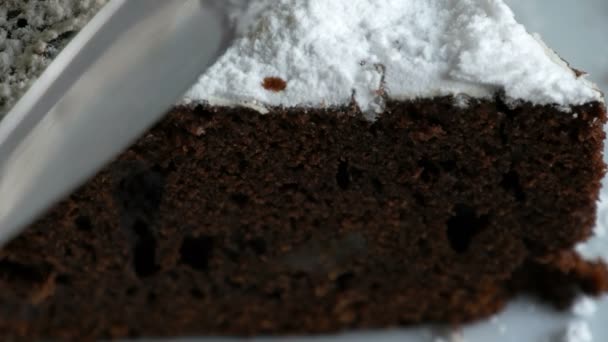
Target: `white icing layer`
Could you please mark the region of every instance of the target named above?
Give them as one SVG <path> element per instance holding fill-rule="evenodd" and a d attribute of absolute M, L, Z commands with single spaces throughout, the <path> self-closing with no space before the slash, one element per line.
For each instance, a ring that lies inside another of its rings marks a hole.
<path fill-rule="evenodd" d="M 183 103 L 207 102 L 218 105 L 246 106 L 265 113 L 268 106 L 327 106 L 347 104 L 354 100 L 371 118 L 383 109 L 383 95 L 399 100 L 450 95 L 457 96 L 457 105 L 466 105 L 466 97 L 488 98 L 499 92 L 504 93 L 506 102 L 528 101 L 536 104 L 573 105 L 602 100 L 601 93 L 587 80 L 577 77 L 558 56 L 516 22 L 510 9 L 500 0 L 251 0 L 244 10 L 244 0 L 224 0 L 237 24 L 239 38 L 220 60 L 214 65 L 186 95 Z M 6 0 L 4 6 L 0 6 L 0 117 L 11 107 L 69 39 L 56 39 L 69 32 L 76 32 L 106 0 L 56 0 L 49 2 Z M 264 89 L 262 83 L 265 77 L 279 77 L 287 81 L 287 89 L 277 92 Z M 24 28 L 18 22 L 26 19 Z"/>
<path fill-rule="evenodd" d="M 601 101 L 602 95 L 591 83 L 576 74 L 537 38 L 527 33 L 524 27 L 517 23 L 512 12 L 502 0 L 258 0 L 252 2 L 239 23 L 239 38 L 225 54 L 184 97 L 185 104 L 204 101 L 220 105 L 277 106 L 321 106 L 344 105 L 354 100 L 371 117 L 382 110 L 383 88 L 390 99 L 409 99 L 462 94 L 477 98 L 488 98 L 501 91 L 508 103 L 523 100 L 541 105 L 550 104 L 561 106 L 577 105 L 593 101 Z M 279 77 L 287 82 L 287 89 L 278 92 L 266 89 L 261 85 L 266 77 Z"/>

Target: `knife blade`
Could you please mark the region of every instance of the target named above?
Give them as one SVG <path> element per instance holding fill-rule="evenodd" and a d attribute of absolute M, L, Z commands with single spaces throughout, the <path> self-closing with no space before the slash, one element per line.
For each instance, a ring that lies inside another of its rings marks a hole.
<path fill-rule="evenodd" d="M 184 0 L 111 0 L 60 54 L 37 81 L 0 123 L 0 245 L 5 243 L 50 206 L 80 185 L 157 121 L 222 53 L 232 39 L 233 31 L 222 6 L 213 6 L 214 1 Z"/>

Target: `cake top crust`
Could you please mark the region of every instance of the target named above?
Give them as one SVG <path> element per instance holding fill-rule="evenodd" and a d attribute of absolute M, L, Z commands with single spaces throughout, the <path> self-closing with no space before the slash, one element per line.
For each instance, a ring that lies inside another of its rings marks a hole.
<path fill-rule="evenodd" d="M 490 98 L 499 92 L 509 104 L 525 101 L 540 105 L 555 105 L 564 107 L 602 100 L 602 94 L 593 84 L 575 72 L 536 36 L 528 33 L 515 19 L 513 13 L 503 0 L 331 0 L 259 0 L 251 2 L 237 23 L 239 37 L 223 56 L 185 96 L 184 104 L 206 102 L 212 105 L 237 105 L 254 107 L 263 111 L 266 106 L 299 106 L 322 107 L 348 104 L 354 101 L 368 115 L 372 117 L 383 110 L 383 98 L 402 100 L 452 95 L 461 100 L 468 98 Z M 283 80 L 286 86 L 280 90 L 264 87 L 268 80 Z"/>

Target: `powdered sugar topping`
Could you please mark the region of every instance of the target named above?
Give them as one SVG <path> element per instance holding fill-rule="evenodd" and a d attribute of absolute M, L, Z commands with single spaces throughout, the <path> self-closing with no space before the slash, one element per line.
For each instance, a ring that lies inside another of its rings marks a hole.
<path fill-rule="evenodd" d="M 563 107 L 601 100 L 601 93 L 583 77 L 579 77 L 553 52 L 516 22 L 511 11 L 502 0 L 331 0 L 224 0 L 236 24 L 239 37 L 224 55 L 186 95 L 183 104 L 207 102 L 214 105 L 249 106 L 263 112 L 271 106 L 339 106 L 354 102 L 371 118 L 383 110 L 385 98 L 400 100 L 453 95 L 458 106 L 466 106 L 469 98 L 490 98 L 499 92 L 509 104 L 524 100 L 540 105 L 551 104 Z M 6 112 L 44 69 L 70 36 L 86 23 L 88 19 L 106 0 L 75 0 L 33 1 L 8 0 L 0 9 L 0 115 Z M 279 91 L 269 90 L 262 86 L 266 78 L 282 79 L 287 86 Z M 21 28 L 20 19 L 27 25 Z"/>
<path fill-rule="evenodd" d="M 562 338 L 557 342 L 593 342 L 593 334 L 592 334 L 588 323 L 584 321 L 573 321 L 568 324 L 565 330 Z"/>
<path fill-rule="evenodd" d="M 561 106 L 575 105 L 601 100 L 601 93 L 589 82 L 577 75 L 536 37 L 527 33 L 524 27 L 516 22 L 512 11 L 500 0 L 386 0 L 382 1 L 360 0 L 261 0 L 252 2 L 239 23 L 239 39 L 186 95 L 184 103 L 207 102 L 220 105 L 273 106 L 330 106 L 347 104 L 353 101 L 371 117 L 382 111 L 384 98 L 401 99 L 455 95 L 465 95 L 477 98 L 489 98 L 501 92 L 507 102 L 528 101 L 540 105 L 551 104 Z M 270 92 L 260 85 L 266 77 L 282 78 L 288 84 L 284 91 Z"/>

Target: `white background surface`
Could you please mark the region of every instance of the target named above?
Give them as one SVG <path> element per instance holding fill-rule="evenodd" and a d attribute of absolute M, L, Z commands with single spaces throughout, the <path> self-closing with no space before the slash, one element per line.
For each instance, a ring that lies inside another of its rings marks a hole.
<path fill-rule="evenodd" d="M 418 342 L 601 342 L 608 341 L 608 297 L 596 301 L 597 311 L 593 316 L 585 317 L 569 312 L 555 312 L 550 308 L 522 298 L 511 303 L 505 311 L 483 322 L 464 327 L 459 331 L 441 327 L 422 327 L 399 330 L 378 332 L 354 333 L 331 337 L 299 338 L 287 339 L 291 342 L 310 341 L 349 341 Z M 608 0 L 507 0 L 515 12 L 519 21 L 527 25 L 528 31 L 540 33 L 544 40 L 575 68 L 585 70 L 591 74 L 590 78 L 608 93 Z M 587 252 L 593 255 L 608 255 L 608 238 L 603 234 L 588 245 Z M 608 191 L 604 190 L 599 208 L 599 222 L 600 233 L 608 224 Z M 575 328 L 581 324 L 587 324 L 593 336 L 589 339 L 582 335 L 577 339 L 568 339 L 565 331 Z M 258 339 L 255 341 L 266 341 L 269 339 Z"/>

